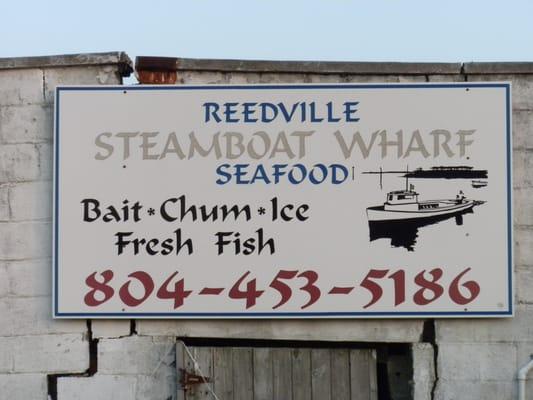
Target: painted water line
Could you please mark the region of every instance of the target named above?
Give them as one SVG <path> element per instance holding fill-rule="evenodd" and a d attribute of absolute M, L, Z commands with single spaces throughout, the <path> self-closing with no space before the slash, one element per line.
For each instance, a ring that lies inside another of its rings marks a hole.
<path fill-rule="evenodd" d="M 518 371 L 518 385 L 519 383 L 518 392 L 518 400 L 526 400 L 526 382 L 528 373 L 533 367 L 533 355 L 531 355 L 530 361 L 525 365 Z"/>

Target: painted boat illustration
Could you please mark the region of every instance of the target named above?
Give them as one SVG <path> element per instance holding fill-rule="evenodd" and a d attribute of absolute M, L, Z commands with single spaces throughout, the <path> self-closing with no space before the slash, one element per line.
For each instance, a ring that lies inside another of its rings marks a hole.
<path fill-rule="evenodd" d="M 383 205 L 370 207 L 366 209 L 368 220 L 370 222 L 381 222 L 408 221 L 446 218 L 458 214 L 467 212 L 475 206 L 485 203 L 483 201 L 467 199 L 461 191 L 455 199 L 434 200 L 418 201 L 419 193 L 415 192 L 413 184 L 409 189 L 389 192 Z"/>

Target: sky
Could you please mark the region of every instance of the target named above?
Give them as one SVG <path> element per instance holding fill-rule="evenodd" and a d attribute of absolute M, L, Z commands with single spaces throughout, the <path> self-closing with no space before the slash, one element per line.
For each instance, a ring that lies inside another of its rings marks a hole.
<path fill-rule="evenodd" d="M 135 56 L 164 56 L 202 58 L 292 60 L 462 62 L 477 61 L 533 61 L 533 0 L 448 0 L 444 1 L 418 0 L 206 0 L 173 1 L 151 0 L 126 2 L 107 0 L 68 1 L 62 0 L 5 0 L 0 8 L 0 57 L 10 57 L 112 51 L 125 51 L 133 60 Z"/>

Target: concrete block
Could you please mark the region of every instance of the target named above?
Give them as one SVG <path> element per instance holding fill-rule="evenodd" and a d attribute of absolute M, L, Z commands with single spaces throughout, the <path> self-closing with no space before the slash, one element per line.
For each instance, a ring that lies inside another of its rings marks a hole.
<path fill-rule="evenodd" d="M 27 297 L 50 296 L 52 283 L 52 259 L 43 259 L 41 260 L 33 260 L 15 261 L 6 263 L 6 276 L 8 278 L 3 280 L 8 286 L 9 295 L 16 297 Z"/>
<path fill-rule="evenodd" d="M 516 298 L 519 303 L 528 304 L 533 304 L 533 267 L 518 267 L 516 270 L 515 276 Z M 533 340 L 533 337 L 530 339 Z"/>
<path fill-rule="evenodd" d="M 522 182 L 518 181 L 522 188 L 531 188 L 533 185 L 533 150 L 526 150 L 524 160 L 524 168 L 522 178 Z M 513 182 L 516 178 L 517 180 L 516 176 L 513 176 Z M 520 173 L 518 173 L 518 179 L 520 179 Z M 513 158 L 516 153 L 516 150 L 513 154 Z M 515 187 L 517 186 L 513 183 Z"/>
<path fill-rule="evenodd" d="M 280 83 L 296 84 L 309 82 L 310 80 L 308 75 L 304 73 L 263 73 L 255 74 L 253 73 L 249 75 L 248 82 L 251 83 L 260 83 L 264 84 L 273 83 L 273 84 Z"/>
<path fill-rule="evenodd" d="M 51 105 L 33 104 L 31 105 L 5 106 L 0 108 L 0 142 L 7 143 L 31 143 L 47 141 L 51 141 L 53 134 L 53 110 Z"/>
<path fill-rule="evenodd" d="M 172 369 L 168 369 L 166 370 L 173 373 L 165 376 L 151 376 L 141 375 L 137 377 L 136 395 L 135 400 L 155 399 L 153 398 L 171 400 L 176 399 L 177 389 L 179 377 L 178 378 L 176 368 Z"/>
<path fill-rule="evenodd" d="M 522 227 L 515 227 L 513 232 L 515 245 L 514 252 L 514 259 L 515 265 L 520 266 L 533 266 L 533 229 L 524 226 Z"/>
<path fill-rule="evenodd" d="M 93 338 L 118 338 L 130 335 L 131 328 L 131 324 L 129 320 L 93 320 L 91 323 L 92 328 L 92 332 Z"/>
<path fill-rule="evenodd" d="M 477 343 L 439 343 L 438 360 L 438 373 L 439 379 L 459 381 L 512 381 L 515 377 L 516 371 L 514 367 L 517 362 L 517 352 L 516 345 L 512 343 Z"/>
<path fill-rule="evenodd" d="M 39 69 L 21 69 L 5 70 L 0 70 L 0 106 L 44 103 L 43 82 L 43 72 Z"/>
<path fill-rule="evenodd" d="M 428 343 L 416 343 L 411 345 L 413 368 L 413 400 L 427 400 L 431 399 L 431 393 L 435 381 L 434 354 L 434 350 L 432 345 Z"/>
<path fill-rule="evenodd" d="M 278 83 L 306 83 L 310 82 L 310 76 L 303 73 L 287 73 L 283 74 L 250 72 L 232 72 L 227 74 L 228 83 L 235 84 L 255 84 Z"/>
<path fill-rule="evenodd" d="M 61 85 L 98 85 L 121 84 L 121 78 L 118 72 L 118 66 L 102 66 L 85 66 L 82 68 L 74 68 L 70 67 L 60 68 L 44 68 L 44 98 L 47 103 L 53 103 L 54 99 L 56 86 Z"/>
<path fill-rule="evenodd" d="M 350 83 L 397 83 L 401 81 L 398 75 L 346 75 L 344 81 Z"/>
<path fill-rule="evenodd" d="M 39 179 L 49 181 L 51 181 L 53 176 L 53 146 L 50 144 L 37 144 L 36 146 L 39 156 Z"/>
<path fill-rule="evenodd" d="M 14 369 L 14 355 L 12 347 L 12 340 L 4 340 L 0 337 L 0 374 L 5 373 L 11 373 Z"/>
<path fill-rule="evenodd" d="M 228 83 L 233 84 L 245 84 L 249 83 L 248 81 L 250 74 L 251 73 L 235 72 L 229 72 L 228 74 L 227 72 L 227 77 Z M 180 75 L 181 77 L 181 72 L 178 72 Z M 257 76 L 259 74 L 253 74 Z"/>
<path fill-rule="evenodd" d="M 157 372 L 164 371 L 168 369 L 175 369 L 175 338 L 164 337 L 158 338 L 133 336 L 117 339 L 100 339 L 98 346 L 98 372 L 103 374 L 146 375 L 153 375 Z"/>
<path fill-rule="evenodd" d="M 341 83 L 345 81 L 345 76 L 342 76 L 338 74 L 321 74 L 323 75 L 315 74 L 308 74 L 306 78 L 310 83 Z"/>
<path fill-rule="evenodd" d="M 196 71 L 192 72 L 188 71 L 178 71 L 177 81 L 184 84 L 222 84 L 229 83 L 229 76 L 226 72 L 210 71 Z"/>
<path fill-rule="evenodd" d="M 91 377 L 62 377 L 58 379 L 57 391 L 58 395 L 58 400 L 129 400 L 164 399 L 168 400 L 176 398 L 177 386 L 176 376 L 165 379 L 155 376 L 110 375 L 103 375 L 99 373 Z"/>
<path fill-rule="evenodd" d="M 15 400 L 19 399 L 30 400 L 48 400 L 47 376 L 43 374 L 6 374 L 4 375 L 0 375 L 0 400 Z"/>
<path fill-rule="evenodd" d="M 4 222 L 9 220 L 10 218 L 9 199 L 8 193 L 9 195 L 9 185 L 7 184 L 3 184 L 5 185 L 0 185 L 0 222 Z"/>
<path fill-rule="evenodd" d="M 225 74 L 219 73 L 211 78 L 216 80 L 219 79 L 220 83 L 241 84 L 256 84 L 261 83 L 261 74 L 256 72 L 230 72 Z M 191 77 L 197 73 L 193 73 L 188 76 Z M 180 75 L 182 74 L 178 72 Z"/>
<path fill-rule="evenodd" d="M 76 333 L 87 333 L 86 320 L 56 320 L 52 319 L 52 306 L 50 297 L 26 297 L 22 298 L 14 297 L 7 297 L 0 300 L 0 313 L 3 322 L 0 325 L 0 336 L 21 336 L 51 334 Z"/>
<path fill-rule="evenodd" d="M 0 225 L 0 260 L 21 260 L 31 258 L 43 258 L 51 256 L 52 245 L 51 243 L 52 233 L 51 224 L 47 222 L 2 222 Z"/>
<path fill-rule="evenodd" d="M 531 341 L 533 337 L 533 307 L 528 305 L 515 305 L 515 316 L 511 318 L 471 319 L 444 319 L 436 321 L 436 337 L 439 347 L 441 343 L 468 343 L 472 342 L 485 343 L 491 343 L 524 342 Z"/>
<path fill-rule="evenodd" d="M 434 82 L 445 83 L 450 82 L 454 83 L 455 82 L 464 82 L 465 80 L 465 75 L 460 74 L 440 75 L 430 74 L 432 75 L 428 75 L 428 81 L 430 82 Z"/>
<path fill-rule="evenodd" d="M 191 320 L 175 321 L 139 320 L 136 325 L 139 335 L 191 337 L 252 339 L 291 340 L 355 341 L 368 342 L 418 342 L 422 334 L 423 322 L 416 320 L 274 320 L 242 320 L 238 321 L 224 320 Z"/>
<path fill-rule="evenodd" d="M 10 144 L 0 146 L 0 183 L 13 182 L 17 182 L 35 180 L 39 177 L 39 154 L 35 145 L 31 144 Z"/>
<path fill-rule="evenodd" d="M 532 336 L 531 341 L 527 342 L 518 343 L 516 344 L 517 348 L 517 362 L 515 370 L 517 371 L 529 362 L 533 356 L 533 338 Z M 528 379 L 533 382 L 533 370 L 528 375 Z"/>
<path fill-rule="evenodd" d="M 513 152 L 513 188 L 518 189 L 529 188 L 533 186 L 533 152 L 530 150 L 519 149 L 515 149 Z"/>
<path fill-rule="evenodd" d="M 478 380 L 472 381 L 460 381 L 439 379 L 435 395 L 435 400 L 514 400 L 516 395 L 516 382 L 512 381 L 482 381 Z"/>
<path fill-rule="evenodd" d="M 529 110 L 514 110 L 512 116 L 513 144 L 513 149 L 533 149 L 533 111 Z"/>
<path fill-rule="evenodd" d="M 104 375 L 97 374 L 91 377 L 64 377 L 58 378 L 57 385 L 57 400 L 63 400 L 131 400 L 135 399 L 136 387 L 136 378 L 132 376 Z M 145 398 L 147 399 L 154 398 L 152 395 Z"/>
<path fill-rule="evenodd" d="M 0 263 L 0 299 L 7 296 L 9 292 L 9 284 L 7 268 L 8 268 L 6 264 L 1 262 Z"/>
<path fill-rule="evenodd" d="M 472 82 L 481 81 L 497 81 L 501 82 L 506 81 L 511 81 L 512 85 L 512 106 L 513 110 L 533 110 L 533 75 L 527 74 L 513 75 L 507 74 L 503 75 L 497 74 L 484 74 L 482 75 L 468 75 L 467 80 Z"/>
<path fill-rule="evenodd" d="M 522 188 L 517 188 L 513 190 L 513 207 L 514 221 L 515 225 L 533 225 L 533 203 L 531 200 L 533 197 L 533 188 L 527 187 Z"/>
<path fill-rule="evenodd" d="M 86 371 L 89 367 L 89 344 L 84 335 L 80 334 L 67 334 L 63 335 L 22 336 L 16 337 L 0 337 L 0 350 L 2 350 L 2 360 L 0 364 L 0 368 L 7 368 L 11 362 L 11 372 L 18 373 L 45 373 L 49 374 L 56 373 L 81 373 Z"/>
<path fill-rule="evenodd" d="M 38 181 L 36 182 L 28 182 L 11 185 L 9 189 L 9 202 L 11 213 L 11 220 L 15 221 L 24 220 L 51 220 L 52 216 L 52 181 Z"/>
<path fill-rule="evenodd" d="M 382 75 L 318 74 L 296 73 L 271 73 L 241 72 L 224 74 L 219 72 L 210 72 L 207 76 L 209 83 L 255 84 L 282 83 L 358 83 L 381 82 L 426 82 L 426 75 Z M 203 83 L 202 78 L 207 77 L 202 73 L 194 72 L 192 73 L 184 73 L 184 77 L 190 78 L 189 82 L 186 80 L 182 83 Z"/>
<path fill-rule="evenodd" d="M 427 80 L 426 75 L 399 75 L 398 80 L 401 83 L 422 83 L 427 82 Z"/>

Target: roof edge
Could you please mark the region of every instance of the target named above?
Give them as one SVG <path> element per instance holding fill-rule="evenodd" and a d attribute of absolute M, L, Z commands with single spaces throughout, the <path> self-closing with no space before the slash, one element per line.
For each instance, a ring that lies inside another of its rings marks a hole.
<path fill-rule="evenodd" d="M 207 71 L 230 72 L 245 72 L 296 73 L 335 74 L 359 74 L 386 75 L 397 74 L 416 75 L 439 74 L 460 74 L 462 70 L 462 63 L 417 63 L 395 62 L 354 62 L 332 61 L 280 61 L 258 60 L 212 59 L 175 58 L 169 57 L 142 57 L 136 57 L 135 70 L 170 71 Z"/>
<path fill-rule="evenodd" d="M 533 74 L 533 62 L 471 62 L 463 64 L 464 72 L 466 74 Z"/>
<path fill-rule="evenodd" d="M 47 68 L 68 67 L 73 67 L 83 65 L 118 65 L 121 76 L 129 76 L 133 71 L 133 65 L 132 61 L 126 53 L 121 51 L 115 52 L 87 53 L 59 55 L 23 57 L 0 58 L 0 70 L 9 69 Z"/>

